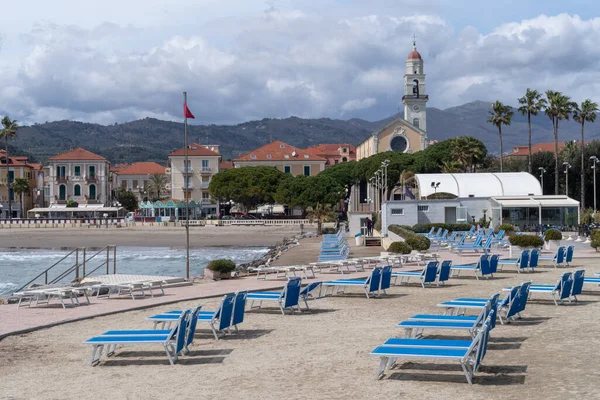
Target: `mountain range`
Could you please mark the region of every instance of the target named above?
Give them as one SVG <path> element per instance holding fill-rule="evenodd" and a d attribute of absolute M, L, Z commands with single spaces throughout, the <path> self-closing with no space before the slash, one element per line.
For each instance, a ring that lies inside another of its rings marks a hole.
<path fill-rule="evenodd" d="M 129 163 L 137 161 L 154 161 L 164 165 L 169 153 L 175 149 L 183 147 L 183 123 L 147 118 L 130 122 L 111 125 L 103 125 L 64 120 L 21 127 L 16 139 L 11 142 L 15 150 L 31 156 L 38 161 L 43 161 L 54 155 L 72 148 L 83 147 L 107 158 L 113 163 Z M 189 143 L 196 142 L 202 144 L 218 144 L 225 159 L 234 158 L 273 140 L 279 140 L 301 148 L 324 143 L 347 143 L 358 145 L 374 131 L 402 114 L 397 114 L 380 121 L 368 121 L 360 119 L 339 120 L 326 118 L 308 119 L 293 117 L 278 119 L 269 118 L 232 125 L 188 125 Z M 480 101 L 475 101 L 446 109 L 427 108 L 427 126 L 429 139 L 439 141 L 459 136 L 472 136 L 483 141 L 491 154 L 499 154 L 498 129 L 487 122 L 492 103 Z M 527 117 L 515 111 L 511 125 L 503 128 L 504 153 L 511 152 L 514 145 L 527 145 Z M 551 120 L 542 114 L 532 118 L 532 143 L 553 141 Z M 560 121 L 559 141 L 566 141 L 580 138 L 581 126 L 572 121 Z M 586 140 L 600 139 L 600 125 L 587 123 L 586 128 Z"/>

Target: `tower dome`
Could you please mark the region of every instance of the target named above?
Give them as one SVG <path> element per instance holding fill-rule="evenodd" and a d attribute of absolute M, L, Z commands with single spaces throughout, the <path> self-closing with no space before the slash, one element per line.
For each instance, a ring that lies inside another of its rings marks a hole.
<path fill-rule="evenodd" d="M 422 58 L 420 54 L 417 50 L 416 47 L 416 43 L 415 45 L 414 43 L 412 52 L 408 55 L 408 60 L 414 60 L 412 59 L 422 60 Z"/>

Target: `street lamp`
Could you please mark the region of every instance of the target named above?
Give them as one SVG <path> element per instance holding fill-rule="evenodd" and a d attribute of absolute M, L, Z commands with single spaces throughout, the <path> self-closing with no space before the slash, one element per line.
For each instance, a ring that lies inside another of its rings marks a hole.
<path fill-rule="evenodd" d="M 439 188 L 440 184 L 440 182 L 431 182 L 431 186 L 434 190 L 434 194 L 437 194 L 437 188 Z"/>
<path fill-rule="evenodd" d="M 387 159 L 382 162 L 381 166 L 383 169 L 383 195 L 384 199 L 387 199 L 388 181 L 388 179 L 387 168 L 391 160 Z"/>
<path fill-rule="evenodd" d="M 543 177 L 545 172 L 547 172 L 545 168 L 541 167 L 537 168 L 540 170 L 540 179 L 541 183 L 542 195 L 544 194 L 544 179 Z"/>
<path fill-rule="evenodd" d="M 565 167 L 565 172 L 564 170 L 566 182 L 566 189 L 565 193 L 568 197 L 568 170 L 572 167 L 570 163 L 566 162 L 563 162 L 563 164 Z"/>
<path fill-rule="evenodd" d="M 590 160 L 592 160 L 592 164 L 591 168 L 592 168 L 594 172 L 593 173 L 594 197 L 594 215 L 597 209 L 596 204 L 596 166 L 600 161 L 597 156 L 592 156 L 591 155 Z"/>

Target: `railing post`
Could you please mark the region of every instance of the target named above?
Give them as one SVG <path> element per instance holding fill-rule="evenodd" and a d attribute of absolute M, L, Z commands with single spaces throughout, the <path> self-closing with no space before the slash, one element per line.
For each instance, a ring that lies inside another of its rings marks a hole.
<path fill-rule="evenodd" d="M 86 249 L 84 246 L 83 251 L 83 278 L 87 277 L 86 276 Z"/>
<path fill-rule="evenodd" d="M 106 257 L 106 275 L 109 275 L 109 271 L 110 263 L 109 265 L 110 249 L 108 245 L 106 248 L 107 252 Z"/>
<path fill-rule="evenodd" d="M 48 273 L 46 269 L 45 274 L 45 285 L 47 285 L 48 281 Z"/>
<path fill-rule="evenodd" d="M 113 247 L 113 274 L 116 274 L 116 253 L 117 249 L 116 245 L 114 246 Z"/>
<path fill-rule="evenodd" d="M 76 261 L 75 268 L 76 266 L 75 273 L 75 279 L 78 280 L 79 280 L 79 248 L 76 248 Z"/>

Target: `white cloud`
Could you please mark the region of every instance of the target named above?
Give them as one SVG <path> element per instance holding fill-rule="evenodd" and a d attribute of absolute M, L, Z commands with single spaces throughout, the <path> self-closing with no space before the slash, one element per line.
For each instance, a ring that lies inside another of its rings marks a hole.
<path fill-rule="evenodd" d="M 384 16 L 380 15 L 329 17 L 296 9 L 292 6 L 270 9 L 257 15 L 242 14 L 215 24 L 224 28 L 215 36 L 199 33 L 164 35 L 142 24 L 102 23 L 87 27 L 46 22 L 36 24 L 21 40 L 20 53 L 5 53 L 0 64 L 0 114 L 7 113 L 20 121 L 37 122 L 66 118 L 107 123 L 120 122 L 146 116 L 180 120 L 182 91 L 186 90 L 197 123 L 235 123 L 255 118 L 297 116 L 311 117 L 382 118 L 395 113 L 401 101 L 405 58 L 411 49 L 410 36 L 416 31 L 420 51 L 424 59 L 430 105 L 444 108 L 474 100 L 501 100 L 513 104 L 527 87 L 562 90 L 577 100 L 594 96 L 599 77 L 600 49 L 594 45 L 600 38 L 600 19 L 585 19 L 570 15 L 542 16 L 498 26 L 486 34 L 471 26 L 458 32 L 446 21 L 433 13 L 408 16 Z M 12 36 L 11 49 L 16 48 Z"/>

